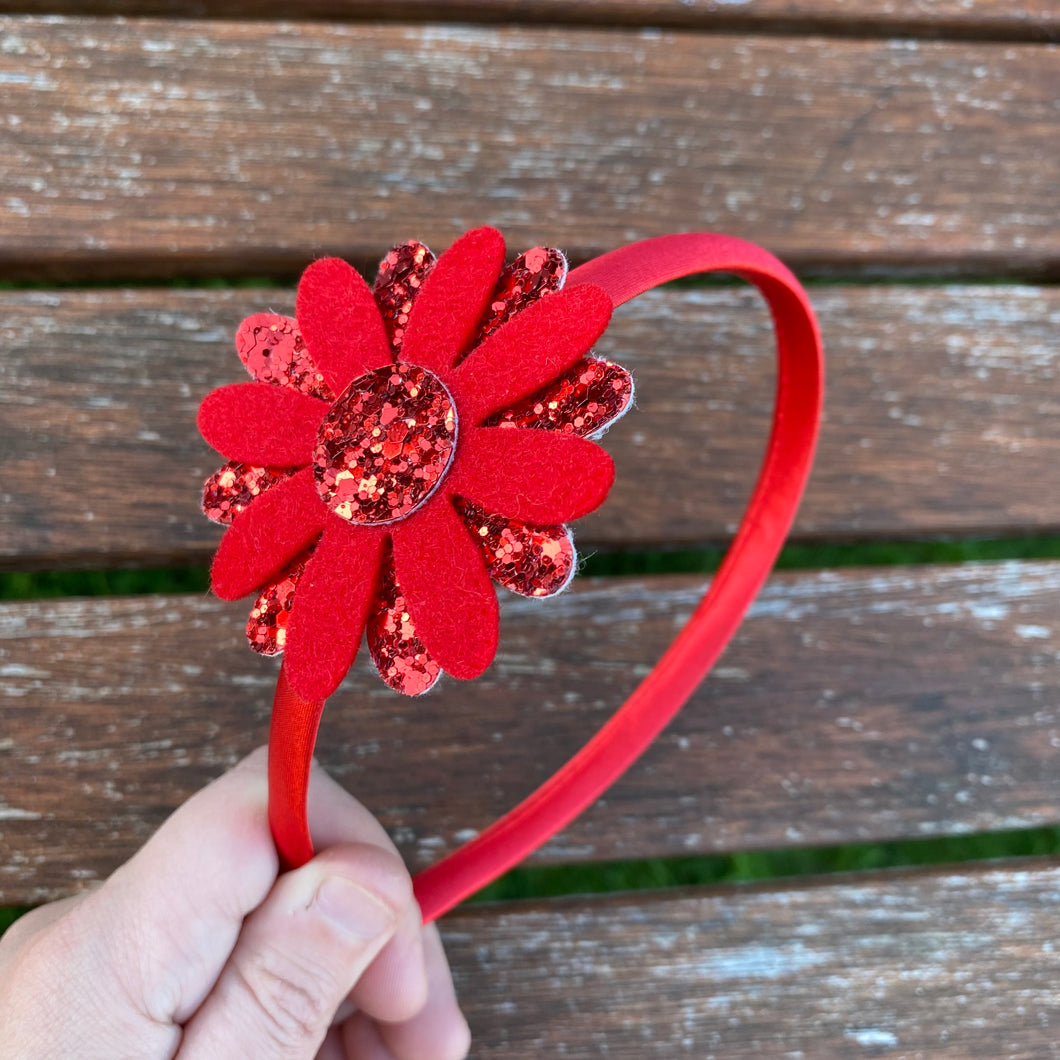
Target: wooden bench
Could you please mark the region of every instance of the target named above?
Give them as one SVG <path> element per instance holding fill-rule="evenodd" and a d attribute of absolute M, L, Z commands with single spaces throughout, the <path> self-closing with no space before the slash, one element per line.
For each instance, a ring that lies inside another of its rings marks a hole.
<path fill-rule="evenodd" d="M 9 571 L 205 564 L 219 536 L 197 511 L 199 485 L 216 463 L 194 429 L 195 406 L 210 387 L 239 378 L 231 337 L 241 317 L 266 308 L 291 312 L 296 273 L 324 251 L 369 267 L 392 243 L 415 236 L 442 250 L 464 227 L 497 224 L 513 253 L 540 242 L 561 245 L 576 262 L 635 238 L 677 230 L 720 229 L 767 245 L 810 280 L 830 359 L 827 424 L 795 539 L 808 546 L 1060 533 L 1060 262 L 1058 118 L 1060 9 L 1050 0 L 950 0 L 902 5 L 815 0 L 685 4 L 659 0 L 468 0 L 464 3 L 230 0 L 209 7 L 226 20 L 194 21 L 206 4 L 132 0 L 0 0 L 0 180 L 0 339 L 0 561 Z M 532 860 L 539 865 L 822 846 L 1060 825 L 1060 561 L 1036 560 L 786 571 L 773 577 L 727 655 L 670 729 L 617 787 Z M 1060 863 L 1034 857 L 1025 861 L 473 906 L 445 918 L 445 938 L 481 1057 L 1060 1058 Z M 188 795 L 265 739 L 275 668 L 242 645 L 243 608 L 198 595 L 34 599 L 0 605 L 0 905 L 50 901 L 110 872 Z M 551 605 L 504 599 L 500 658 L 483 679 L 406 702 L 384 689 L 361 662 L 327 712 L 318 752 L 325 765 L 380 816 L 415 869 L 435 861 L 528 792 L 604 721 L 657 658 L 703 589 L 703 574 L 586 578 Z M 714 548 L 732 531 L 763 445 L 771 400 L 772 343 L 763 305 L 743 287 L 679 285 L 620 310 L 601 350 L 635 371 L 639 407 L 606 437 L 620 473 L 610 501 L 577 529 L 581 551 Z M 35 18 L 90 9 L 98 19 Z"/>

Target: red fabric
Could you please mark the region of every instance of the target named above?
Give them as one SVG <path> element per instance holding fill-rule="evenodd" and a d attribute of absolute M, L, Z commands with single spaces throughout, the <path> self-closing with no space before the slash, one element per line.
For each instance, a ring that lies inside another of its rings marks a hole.
<path fill-rule="evenodd" d="M 534 525 L 555 525 L 576 519 L 600 505 L 608 493 L 614 478 L 614 464 L 609 454 L 596 443 L 571 435 L 539 430 L 502 427 L 487 427 L 465 432 L 461 440 L 464 447 L 450 481 L 450 490 L 489 512 Z"/>
<path fill-rule="evenodd" d="M 386 532 L 382 527 L 353 527 L 337 517 L 327 519 L 323 535 L 298 584 L 287 630 L 284 667 L 293 690 L 306 699 L 325 699 L 338 687 L 357 654 L 367 619 L 369 606 L 374 598 Z"/>
<path fill-rule="evenodd" d="M 402 361 L 421 366 L 435 373 L 445 373 L 468 348 L 474 337 L 483 314 L 489 303 L 504 264 L 505 248 L 502 236 L 493 228 L 479 228 L 465 234 L 443 253 L 429 273 L 413 304 L 399 356 Z"/>
<path fill-rule="evenodd" d="M 208 443 L 229 460 L 270 467 L 286 467 L 304 465 L 309 462 L 321 423 L 330 406 L 325 402 L 288 388 L 257 381 L 222 386 L 208 394 L 201 403 L 198 415 L 199 430 Z"/>
<path fill-rule="evenodd" d="M 526 856 L 567 824 L 626 770 L 686 701 L 730 639 L 773 564 L 794 515 L 812 463 L 824 389 L 821 343 L 809 300 L 789 271 L 766 251 L 731 237 L 692 233 L 644 241 L 596 259 L 572 273 L 567 284 L 597 283 L 617 305 L 652 287 L 692 272 L 731 271 L 758 285 L 769 302 L 776 329 L 779 367 L 773 427 L 759 479 L 731 548 L 700 605 L 658 664 L 600 732 L 545 784 L 480 835 L 417 877 L 415 887 L 425 922 L 434 919 Z M 281 671 L 270 739 L 270 819 L 285 865 L 304 864 L 313 854 L 305 811 L 307 777 L 323 701 L 300 698 Z M 449 571 L 450 556 L 438 542 L 461 540 L 442 514 L 449 506 L 436 504 L 419 513 L 430 518 L 394 525 L 395 550 L 406 557 L 397 575 L 405 592 L 413 591 L 418 606 L 429 605 L 439 583 L 451 591 L 465 588 L 462 559 Z M 463 630 L 431 606 L 423 616 L 441 649 L 456 645 Z M 489 477 L 461 452 L 447 487 L 456 491 L 464 468 L 467 481 L 486 491 Z M 487 598 L 472 586 L 467 614 L 473 644 L 482 637 L 474 618 Z M 472 444 L 491 451 L 502 444 L 492 438 L 501 428 L 473 432 Z M 518 446 L 526 434 L 546 438 L 547 432 L 509 430 Z M 456 327 L 449 323 L 443 348 L 454 351 Z M 283 487 L 279 486 L 254 502 L 242 518 Z M 428 585 L 416 580 L 433 567 L 436 574 Z M 557 523 L 570 515 L 541 520 Z M 562 479 L 553 465 L 551 479 Z M 468 490 L 469 499 L 483 501 Z"/>
<path fill-rule="evenodd" d="M 211 584 L 214 592 L 223 599 L 234 600 L 260 588 L 283 570 L 318 537 L 329 514 L 315 487 L 312 468 L 306 468 L 256 497 L 224 533 L 211 569 Z"/>
<path fill-rule="evenodd" d="M 302 866 L 313 857 L 313 845 L 309 829 L 307 809 L 308 784 L 314 748 L 325 701 L 305 699 L 294 690 L 286 677 L 286 660 L 280 670 L 272 710 L 268 754 L 268 817 L 281 862 L 286 867 Z"/>
<path fill-rule="evenodd" d="M 503 408 L 551 383 L 586 353 L 605 330 L 610 320 L 612 305 L 606 292 L 592 285 L 581 285 L 548 295 L 519 313 L 485 340 L 457 367 L 449 384 L 458 404 L 463 426 L 478 425 L 491 413 Z"/>
<path fill-rule="evenodd" d="M 482 673 L 494 659 L 498 640 L 498 608 L 496 592 L 468 528 L 448 497 L 442 497 L 412 518 L 392 525 L 395 574 L 416 632 L 426 650 L 445 672 L 460 679 L 471 679 Z"/>
<path fill-rule="evenodd" d="M 316 260 L 304 272 L 298 287 L 296 302 L 297 321 L 311 358 L 337 398 L 352 380 L 391 361 L 389 342 L 384 323 L 371 290 L 364 279 L 346 262 L 336 257 Z"/>

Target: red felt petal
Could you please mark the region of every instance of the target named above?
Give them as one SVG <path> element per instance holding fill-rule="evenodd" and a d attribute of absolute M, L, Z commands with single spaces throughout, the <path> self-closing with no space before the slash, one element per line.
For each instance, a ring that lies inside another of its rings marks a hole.
<path fill-rule="evenodd" d="M 236 348 L 241 361 L 255 380 L 288 387 L 329 402 L 333 401 L 335 396 L 325 382 L 322 374 L 312 362 L 297 322 L 291 318 L 271 313 L 260 313 L 242 320 L 236 335 Z"/>
<path fill-rule="evenodd" d="M 454 372 L 450 385 L 463 423 L 477 426 L 488 415 L 538 390 L 555 379 L 581 358 L 605 330 L 610 319 L 612 304 L 604 289 L 586 284 L 556 292 L 526 308 L 476 348 Z"/>
<path fill-rule="evenodd" d="M 392 527 L 395 574 L 417 634 L 426 650 L 444 671 L 460 679 L 477 677 L 493 661 L 498 641 L 498 603 L 478 548 L 448 496 L 442 496 L 416 514 Z"/>
<path fill-rule="evenodd" d="M 416 633 L 415 626 L 408 611 L 403 593 L 394 575 L 392 550 L 388 550 L 383 566 L 378 592 L 370 612 L 367 629 L 367 640 L 372 659 L 382 680 L 394 690 L 406 695 L 420 695 L 432 688 L 439 678 L 441 671 L 438 664 L 428 653 Z"/>
<path fill-rule="evenodd" d="M 412 308 L 400 354 L 401 360 L 422 366 L 435 373 L 445 373 L 466 352 L 474 338 L 479 322 L 488 306 L 504 262 L 505 249 L 502 235 L 492 228 L 480 228 L 466 233 L 441 256 L 425 280 Z"/>
<path fill-rule="evenodd" d="M 464 449 L 447 483 L 450 491 L 488 511 L 533 525 L 543 526 L 560 524 L 577 518 L 596 508 L 606 497 L 615 476 L 612 458 L 597 444 L 574 436 L 543 431 L 493 427 L 464 432 Z"/>
<path fill-rule="evenodd" d="M 314 542 L 321 532 L 328 514 L 316 490 L 312 468 L 306 468 L 256 498 L 224 534 L 212 565 L 211 581 L 214 594 L 224 599 L 237 599 L 259 588 L 279 574 L 291 561 Z"/>
<path fill-rule="evenodd" d="M 300 696 L 311 701 L 324 700 L 338 687 L 353 661 L 360 644 L 370 605 L 374 598 L 386 534 L 381 528 L 353 527 L 332 517 L 327 523 L 324 533 L 299 582 L 287 630 L 284 666 L 291 685 Z"/>
<path fill-rule="evenodd" d="M 336 257 L 316 260 L 304 272 L 299 283 L 296 301 L 297 320 L 312 359 L 334 394 L 340 395 L 352 380 L 391 361 L 387 332 L 371 290 L 361 276 L 346 262 Z"/>
<path fill-rule="evenodd" d="M 248 382 L 223 386 L 206 395 L 199 408 L 198 427 L 207 443 L 231 461 L 266 467 L 285 467 L 302 466 L 310 462 L 320 426 L 329 408 L 328 404 L 293 390 L 258 382 Z"/>

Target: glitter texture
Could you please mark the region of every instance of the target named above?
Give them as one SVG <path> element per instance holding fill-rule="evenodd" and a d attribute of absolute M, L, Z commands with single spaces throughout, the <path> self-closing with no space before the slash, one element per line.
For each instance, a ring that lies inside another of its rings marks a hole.
<path fill-rule="evenodd" d="M 413 304 L 423 282 L 435 263 L 435 257 L 424 244 L 413 240 L 393 248 L 380 263 L 374 286 L 374 294 L 382 315 L 393 352 L 398 351 L 402 345 L 404 333 Z"/>
<path fill-rule="evenodd" d="M 526 597 L 544 597 L 554 595 L 565 587 L 574 573 L 575 552 L 569 532 L 564 526 L 533 528 L 505 517 L 490 515 L 477 506 L 465 501 L 460 503 L 463 515 L 475 539 L 479 542 L 490 576 L 503 587 Z"/>
<path fill-rule="evenodd" d="M 432 373 L 411 364 L 381 367 L 353 381 L 329 412 L 321 426 L 313 456 L 317 489 L 331 511 L 356 524 L 381 524 L 404 518 L 422 504 L 439 484 L 455 451 L 456 417 L 453 401 L 445 387 Z"/>
<path fill-rule="evenodd" d="M 295 320 L 270 314 L 260 314 L 244 321 L 236 335 L 237 351 L 241 360 L 253 378 L 259 381 L 275 383 L 330 402 L 335 399 L 322 374 L 313 364 Z"/>
<path fill-rule="evenodd" d="M 416 632 L 395 577 L 392 555 L 388 554 L 381 573 L 380 588 L 368 621 L 367 636 L 370 655 L 383 681 L 394 690 L 407 695 L 419 695 L 429 690 L 439 678 L 441 668 L 427 653 Z"/>
<path fill-rule="evenodd" d="M 238 514 L 246 509 L 254 498 L 288 477 L 290 472 L 284 469 L 273 469 L 234 462 L 230 462 L 221 467 L 206 480 L 203 488 L 202 509 L 207 518 L 220 525 L 230 525 Z"/>
<path fill-rule="evenodd" d="M 252 649 L 261 654 L 269 656 L 279 654 L 285 648 L 286 630 L 298 582 L 305 569 L 309 556 L 307 554 L 287 570 L 282 577 L 266 586 L 258 596 L 250 612 L 246 630 L 248 640 Z"/>
<path fill-rule="evenodd" d="M 505 427 L 524 427 L 553 430 L 582 437 L 588 437 L 601 432 L 629 408 L 633 394 L 632 378 L 626 369 L 612 362 L 600 359 L 586 358 L 576 364 L 561 377 L 536 395 L 491 418 L 487 424 Z"/>
<path fill-rule="evenodd" d="M 567 263 L 561 252 L 550 248 L 536 247 L 521 254 L 511 265 L 507 266 L 501 275 L 491 303 L 479 332 L 479 341 L 498 329 L 513 316 L 543 296 L 562 287 L 567 272 Z"/>

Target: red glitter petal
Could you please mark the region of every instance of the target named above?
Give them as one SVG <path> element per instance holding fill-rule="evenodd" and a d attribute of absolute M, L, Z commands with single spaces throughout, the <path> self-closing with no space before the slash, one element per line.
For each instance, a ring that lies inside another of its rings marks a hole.
<path fill-rule="evenodd" d="M 485 318 L 480 328 L 477 341 L 481 342 L 487 336 L 498 329 L 514 315 L 545 295 L 562 288 L 567 273 L 567 261 L 560 251 L 550 248 L 536 247 L 523 253 L 502 272 Z"/>
<path fill-rule="evenodd" d="M 274 314 L 262 313 L 249 317 L 241 323 L 236 336 L 236 346 L 240 359 L 254 379 L 295 389 L 307 395 L 332 402 L 334 395 L 311 360 L 303 338 L 295 320 Z"/>
<path fill-rule="evenodd" d="M 532 397 L 525 399 L 509 409 L 490 418 L 484 425 L 552 430 L 583 437 L 589 437 L 600 433 L 629 409 L 633 396 L 633 381 L 628 371 L 613 362 L 594 358 L 584 358 L 557 380 Z"/>
<path fill-rule="evenodd" d="M 414 301 L 425 279 L 435 264 L 435 255 L 422 243 L 412 240 L 393 248 L 381 261 L 374 286 L 374 294 L 384 321 L 392 350 L 396 354 L 403 342 L 405 330 Z"/>
<path fill-rule="evenodd" d="M 379 368 L 353 381 L 324 419 L 313 454 L 314 472 L 318 491 L 330 510 L 353 523 L 372 525 L 391 522 L 409 515 L 438 487 L 455 451 L 456 415 L 453 401 L 443 384 L 433 374 L 417 366 L 403 364 Z"/>
<path fill-rule="evenodd" d="M 415 627 L 406 608 L 404 598 L 395 578 L 392 552 L 388 551 L 381 573 L 380 587 L 368 621 L 367 636 L 371 657 L 383 681 L 394 690 L 407 695 L 419 695 L 429 690 L 437 681 L 441 672 L 439 666 L 429 655 L 416 634 Z"/>
<path fill-rule="evenodd" d="M 246 509 L 254 498 L 290 476 L 292 470 L 261 467 L 230 461 L 209 477 L 204 484 L 202 499 L 202 509 L 207 518 L 218 524 L 230 525 L 238 514 Z"/>
<path fill-rule="evenodd" d="M 304 571 L 309 558 L 309 552 L 289 568 L 280 578 L 266 586 L 258 596 L 250 612 L 246 630 L 248 640 L 251 648 L 260 654 L 269 656 L 278 654 L 284 650 L 288 623 L 298 582 Z"/>
<path fill-rule="evenodd" d="M 506 517 L 490 515 L 473 503 L 462 501 L 458 504 L 475 540 L 479 542 L 490 576 L 506 589 L 527 597 L 544 597 L 556 594 L 569 583 L 575 568 L 575 550 L 568 530 L 563 526 L 534 528 Z"/>

